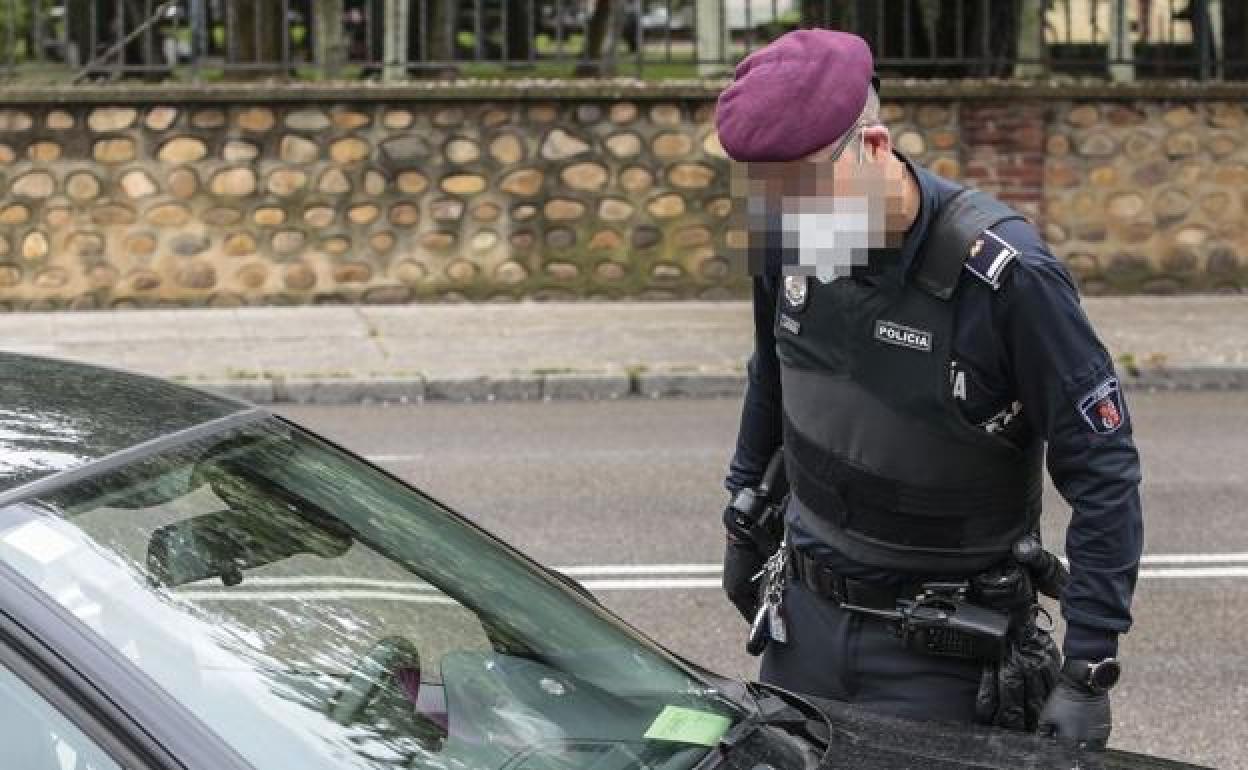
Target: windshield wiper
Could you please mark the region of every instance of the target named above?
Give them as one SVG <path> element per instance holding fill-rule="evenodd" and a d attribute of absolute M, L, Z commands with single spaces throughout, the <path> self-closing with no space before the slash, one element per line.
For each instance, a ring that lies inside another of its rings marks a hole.
<path fill-rule="evenodd" d="M 773 685 L 758 682 L 726 681 L 719 688 L 724 695 L 747 709 L 745 718 L 733 726 L 719 741 L 715 748 L 695 770 L 705 770 L 720 767 L 734 759 L 734 754 L 740 747 L 751 746 L 756 752 L 759 747 L 755 736 L 762 730 L 778 730 L 811 745 L 817 757 L 825 754 L 828 748 L 832 729 L 827 715 L 815 705 L 801 696 Z"/>
<path fill-rule="evenodd" d="M 760 707 L 762 723 L 768 725 L 787 729 L 789 725 L 795 726 L 789 732 L 801 731 L 801 735 L 824 747 L 828 745 L 832 729 L 831 721 L 825 712 L 805 697 L 777 686 L 761 682 L 746 682 L 745 687 Z"/>

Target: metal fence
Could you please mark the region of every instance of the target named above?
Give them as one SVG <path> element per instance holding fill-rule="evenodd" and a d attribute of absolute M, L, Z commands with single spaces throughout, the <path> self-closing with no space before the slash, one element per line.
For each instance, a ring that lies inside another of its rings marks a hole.
<path fill-rule="evenodd" d="M 624 74 L 656 79 L 719 74 L 768 41 L 798 26 L 825 26 L 855 31 L 871 41 L 881 74 L 928 77 L 1073 75 L 1122 79 L 1173 77 L 1238 79 L 1248 77 L 1248 0 L 0 0 L 0 73 L 11 79 L 171 79 L 192 81 L 261 76 L 292 78 L 400 78 L 444 75 L 476 76 Z"/>

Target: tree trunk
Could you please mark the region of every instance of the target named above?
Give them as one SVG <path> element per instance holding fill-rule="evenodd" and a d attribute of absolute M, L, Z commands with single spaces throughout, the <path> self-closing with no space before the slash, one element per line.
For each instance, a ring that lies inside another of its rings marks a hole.
<path fill-rule="evenodd" d="M 506 50 L 507 58 L 513 61 L 527 60 L 532 55 L 533 43 L 530 33 L 530 27 L 529 0 L 506 0 L 506 24 L 503 31 L 506 41 Z"/>
<path fill-rule="evenodd" d="M 428 0 L 429 12 L 429 58 L 452 68 L 450 64 L 455 57 L 455 22 L 456 10 L 454 0 Z"/>
<path fill-rule="evenodd" d="M 158 79 L 168 73 L 159 69 L 150 71 L 125 70 L 126 66 L 156 65 L 163 62 L 163 53 L 159 50 L 156 25 L 151 26 L 124 46 L 120 42 L 147 20 L 145 4 L 140 0 L 71 0 L 67 9 L 70 45 L 74 53 L 67 52 L 67 60 L 76 67 L 84 67 L 98 56 L 99 62 L 90 67 L 90 76 L 98 78 L 140 74 L 144 77 Z M 153 13 L 159 4 L 153 1 L 152 7 Z"/>
<path fill-rule="evenodd" d="M 68 37 L 70 50 L 66 50 L 66 61 L 75 69 L 83 66 L 92 58 L 91 43 L 91 16 L 94 10 L 95 3 L 91 0 L 68 0 L 66 11 L 66 22 L 68 26 Z"/>
<path fill-rule="evenodd" d="M 1242 2 L 1223 2 L 1221 7 L 1223 16 L 1223 45 L 1224 77 L 1228 79 L 1244 79 L 1248 74 L 1248 9 Z"/>
<path fill-rule="evenodd" d="M 262 79 L 289 67 L 289 62 L 283 62 L 283 43 L 286 33 L 286 23 L 282 16 L 283 5 L 281 0 L 227 0 L 227 62 L 234 65 L 242 65 L 247 68 L 230 71 L 229 76 L 234 79 Z"/>
<path fill-rule="evenodd" d="M 909 65 L 909 61 L 930 57 L 934 51 L 925 19 L 925 7 L 921 0 L 855 0 L 843 5 L 841 13 L 844 26 L 857 32 L 869 43 L 877 61 L 877 70 L 888 69 L 901 74 L 915 74 L 914 67 Z M 887 66 L 880 63 L 882 59 L 900 60 L 905 66 Z"/>
<path fill-rule="evenodd" d="M 579 64 L 575 74 L 579 76 L 609 76 L 614 74 L 615 64 L 614 50 L 617 40 L 615 32 L 616 24 L 616 0 L 597 0 L 594 11 L 589 20 L 585 54 L 586 60 Z"/>
<path fill-rule="evenodd" d="M 801 0 L 800 8 L 801 22 L 803 27 L 831 28 L 852 31 L 848 25 L 851 24 L 849 6 L 853 0 Z"/>
<path fill-rule="evenodd" d="M 313 20 L 312 28 L 315 40 L 315 59 L 321 68 L 322 76 L 328 79 L 338 78 L 346 58 L 346 42 L 344 37 L 342 21 L 344 12 L 343 0 L 312 0 L 313 4 L 312 16 Z"/>
<path fill-rule="evenodd" d="M 1017 78 L 1033 78 L 1044 74 L 1044 62 L 1045 56 L 1042 26 L 1043 22 L 1042 14 L 1044 7 L 1044 0 L 1021 0 L 1016 53 L 1016 63 L 1013 74 Z"/>
<path fill-rule="evenodd" d="M 945 7 L 936 24 L 938 32 L 934 47 L 935 55 L 945 58 L 961 58 L 963 62 L 951 66 L 928 68 L 928 74 L 949 77 L 982 76 L 1007 76 L 1012 73 L 1017 55 L 1020 24 L 1021 0 L 967 0 L 960 20 L 954 9 Z"/>

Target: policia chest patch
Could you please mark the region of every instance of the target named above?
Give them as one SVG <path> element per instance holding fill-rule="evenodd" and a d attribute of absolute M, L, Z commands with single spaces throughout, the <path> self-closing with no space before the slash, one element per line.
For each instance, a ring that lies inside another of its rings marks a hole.
<path fill-rule="evenodd" d="M 888 344 L 928 353 L 932 352 L 932 333 L 886 320 L 876 320 L 874 338 L 878 341 Z"/>
<path fill-rule="evenodd" d="M 779 323 L 781 328 L 790 333 L 796 335 L 801 333 L 801 322 L 788 313 L 799 314 L 805 309 L 809 296 L 809 277 L 802 275 L 789 275 L 784 277 L 783 286 L 784 310 L 789 311 L 779 313 Z"/>
<path fill-rule="evenodd" d="M 788 309 L 793 312 L 800 312 L 806 307 L 809 291 L 809 276 L 801 275 L 787 275 L 784 279 L 784 296 Z"/>

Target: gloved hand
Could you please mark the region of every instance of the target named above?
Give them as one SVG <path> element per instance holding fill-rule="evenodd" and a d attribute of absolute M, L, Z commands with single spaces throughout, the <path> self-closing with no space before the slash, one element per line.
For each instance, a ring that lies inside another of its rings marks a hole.
<path fill-rule="evenodd" d="M 1038 734 L 1053 737 L 1059 741 L 1098 751 L 1105 748 L 1112 729 L 1112 719 L 1109 693 L 1094 693 L 1085 687 L 1063 676 L 1049 697 L 1040 716 Z"/>
<path fill-rule="evenodd" d="M 1049 633 L 1040 630 L 1032 620 L 1017 629 L 1013 635 L 1006 657 L 999 662 L 990 664 L 985 667 L 976 701 L 976 715 L 978 723 L 1016 730 L 1035 731 L 1059 677 L 1061 656 Z"/>
<path fill-rule="evenodd" d="M 762 568 L 767 558 L 759 552 L 753 542 L 729 532 L 727 536 L 722 577 L 723 588 L 729 599 L 737 608 L 748 623 L 752 623 L 759 604 L 759 582 L 751 580 Z"/>

